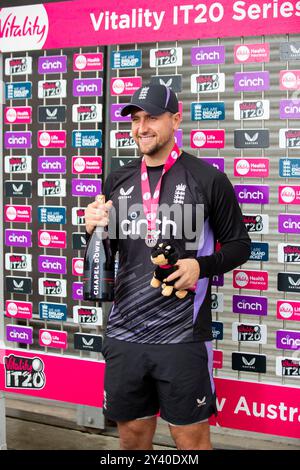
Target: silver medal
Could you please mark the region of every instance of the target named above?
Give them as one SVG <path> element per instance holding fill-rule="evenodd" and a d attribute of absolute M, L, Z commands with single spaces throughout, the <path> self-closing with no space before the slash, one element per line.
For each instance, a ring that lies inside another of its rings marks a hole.
<path fill-rule="evenodd" d="M 160 231 L 152 230 L 148 230 L 146 234 L 145 241 L 146 245 L 151 248 L 153 248 L 157 243 L 159 236 Z"/>

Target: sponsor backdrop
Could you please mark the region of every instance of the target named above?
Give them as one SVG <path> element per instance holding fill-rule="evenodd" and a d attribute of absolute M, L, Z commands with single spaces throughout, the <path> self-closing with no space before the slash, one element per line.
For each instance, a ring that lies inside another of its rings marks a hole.
<path fill-rule="evenodd" d="M 3 122 L 3 203 L 5 291 L 4 313 L 6 350 L 1 351 L 0 386 L 7 391 L 98 407 L 102 406 L 104 362 L 101 353 L 104 316 L 102 306 L 82 301 L 82 276 L 84 247 L 84 208 L 101 190 L 103 176 L 139 156 L 130 131 L 130 118 L 120 116 L 120 111 L 137 88 L 150 82 L 172 87 L 179 97 L 182 125 L 176 136 L 177 144 L 227 174 L 232 182 L 252 243 L 250 261 L 231 272 L 213 279 L 212 307 L 214 346 L 214 372 L 218 394 L 218 425 L 290 437 L 299 437 L 300 410 L 298 404 L 300 368 L 300 213 L 300 161 L 297 155 L 300 145 L 300 67 L 299 2 L 274 2 L 260 5 L 241 2 L 180 2 L 156 3 L 155 8 L 141 2 L 139 8 L 129 2 L 122 6 L 110 7 L 99 1 L 83 5 L 75 0 L 69 13 L 74 32 L 66 32 L 67 24 L 60 28 L 60 4 L 0 10 L 0 48 L 3 52 L 4 91 Z M 227 38 L 238 26 L 249 37 Z M 132 43 L 143 37 L 154 42 L 126 44 L 129 31 Z M 55 387 L 63 374 L 66 380 L 66 387 Z M 263 36 L 250 37 L 254 30 Z M 97 47 L 98 43 L 112 47 Z"/>

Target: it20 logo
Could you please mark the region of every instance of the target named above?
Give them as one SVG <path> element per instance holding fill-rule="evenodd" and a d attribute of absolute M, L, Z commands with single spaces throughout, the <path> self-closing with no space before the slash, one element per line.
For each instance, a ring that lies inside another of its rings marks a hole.
<path fill-rule="evenodd" d="M 11 354 L 4 358 L 5 376 L 5 387 L 13 389 L 28 389 L 32 390 L 36 389 L 40 390 L 46 385 L 46 377 L 44 371 L 44 362 L 38 357 L 30 358 Z"/>

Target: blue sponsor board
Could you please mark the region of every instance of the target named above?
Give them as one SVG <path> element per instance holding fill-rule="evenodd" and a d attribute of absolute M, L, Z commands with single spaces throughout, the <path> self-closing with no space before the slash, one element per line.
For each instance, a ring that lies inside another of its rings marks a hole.
<path fill-rule="evenodd" d="M 224 102 L 192 102 L 191 105 L 191 118 L 193 121 L 206 120 L 225 120 L 225 106 Z"/>
<path fill-rule="evenodd" d="M 43 320 L 65 321 L 67 320 L 67 305 L 65 304 L 56 303 L 40 302 L 39 305 L 39 318 Z"/>
<path fill-rule="evenodd" d="M 223 323 L 221 322 L 213 321 L 212 324 L 212 329 L 213 339 L 216 340 L 222 340 L 223 338 Z"/>
<path fill-rule="evenodd" d="M 142 68 L 142 50 L 124 50 L 122 51 L 111 51 L 111 69 L 121 69 Z"/>
<path fill-rule="evenodd" d="M 32 98 L 32 83 L 30 82 L 11 82 L 5 84 L 5 97 L 7 100 L 16 99 L 28 99 Z"/>
<path fill-rule="evenodd" d="M 249 260 L 250 261 L 268 261 L 269 259 L 269 245 L 268 243 L 256 242 L 252 242 L 251 245 L 251 254 Z"/>
<path fill-rule="evenodd" d="M 101 148 L 102 146 L 102 131 L 100 130 L 87 130 L 83 131 L 75 130 L 77 131 L 72 131 L 72 146 L 76 148 Z"/>
<path fill-rule="evenodd" d="M 46 206 L 39 206 L 38 209 L 38 219 L 39 223 L 49 223 L 62 224 L 66 224 L 66 208 L 64 207 Z"/>
<path fill-rule="evenodd" d="M 300 177 L 300 158 L 281 158 L 279 161 L 279 176 L 282 177 L 286 178 L 295 177 Z"/>

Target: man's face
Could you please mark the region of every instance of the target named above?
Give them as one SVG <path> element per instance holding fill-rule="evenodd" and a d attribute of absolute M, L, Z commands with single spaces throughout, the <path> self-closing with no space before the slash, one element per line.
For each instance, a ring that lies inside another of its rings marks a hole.
<path fill-rule="evenodd" d="M 132 134 L 135 141 L 138 146 L 141 153 L 145 155 L 154 155 L 172 142 L 174 137 L 174 132 L 178 129 L 180 122 L 180 113 L 173 114 L 166 112 L 157 116 L 150 115 L 144 111 L 136 109 L 131 115 L 132 121 Z"/>

